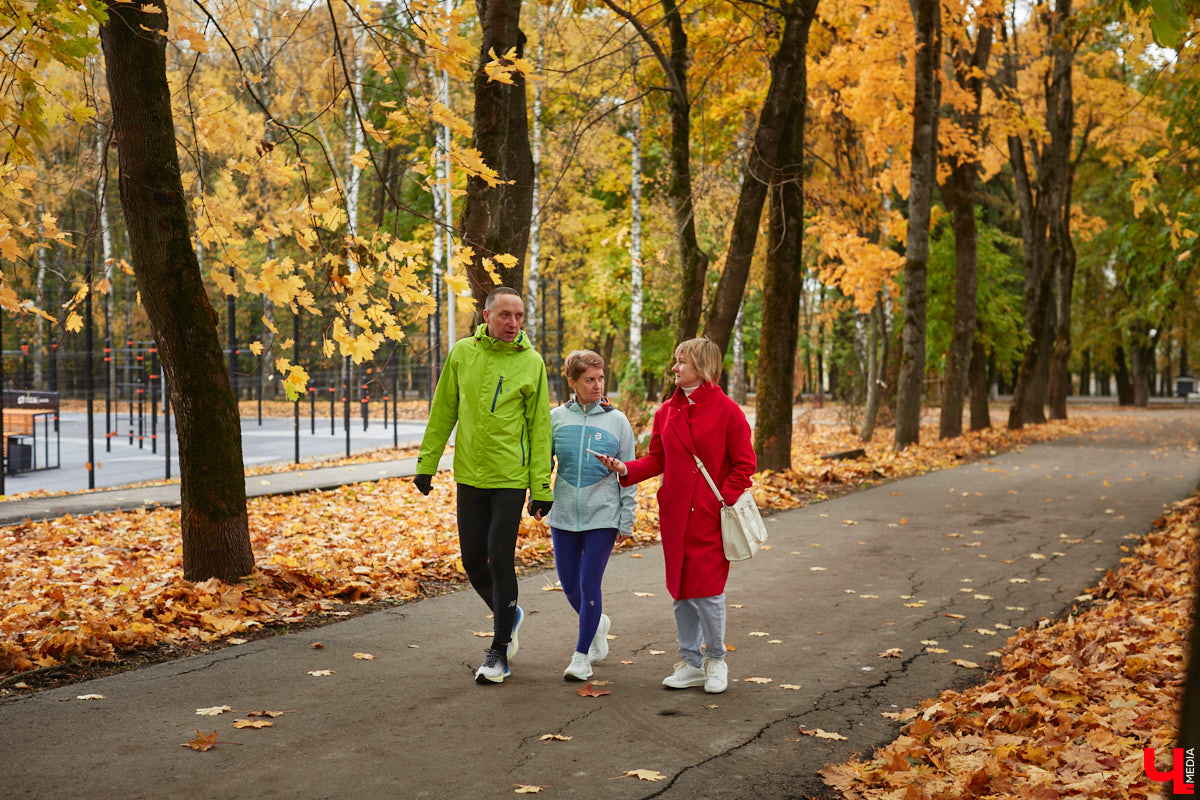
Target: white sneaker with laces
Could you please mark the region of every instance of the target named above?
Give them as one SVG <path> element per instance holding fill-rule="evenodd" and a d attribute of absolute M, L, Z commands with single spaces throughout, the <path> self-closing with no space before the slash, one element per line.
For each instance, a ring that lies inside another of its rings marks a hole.
<path fill-rule="evenodd" d="M 563 673 L 564 680 L 586 681 L 592 676 L 593 672 L 588 656 L 578 651 L 574 652 L 570 663 Z"/>
<path fill-rule="evenodd" d="M 725 660 L 705 659 L 704 664 L 704 688 L 706 693 L 720 693 L 726 690 L 728 683 L 728 667 Z"/>
<path fill-rule="evenodd" d="M 590 645 L 587 655 L 588 659 L 593 663 L 599 662 L 605 659 L 609 651 L 607 636 L 611 626 L 611 620 L 607 615 L 602 613 L 597 628 L 596 632 Z"/>
<path fill-rule="evenodd" d="M 485 660 L 475 673 L 475 680 L 478 684 L 485 685 L 489 683 L 500 683 L 511 674 L 504 653 L 496 649 L 488 648 L 485 652 Z"/>
<path fill-rule="evenodd" d="M 706 681 L 705 671 L 700 667 L 693 666 L 682 660 L 675 664 L 673 674 L 662 680 L 662 685 L 668 688 L 680 689 L 703 686 Z"/>

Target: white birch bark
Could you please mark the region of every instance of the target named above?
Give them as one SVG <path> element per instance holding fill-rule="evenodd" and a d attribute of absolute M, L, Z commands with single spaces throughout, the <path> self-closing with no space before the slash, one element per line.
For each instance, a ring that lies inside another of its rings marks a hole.
<path fill-rule="evenodd" d="M 642 196 L 642 105 L 640 99 L 634 105 L 631 111 L 632 124 L 629 136 L 631 140 L 631 240 L 630 244 L 631 268 L 630 339 L 630 374 L 640 376 L 642 371 L 643 286 L 643 271 L 642 250 L 643 238 L 642 225 L 643 219 Z"/>
<path fill-rule="evenodd" d="M 541 115 L 542 111 L 542 82 L 538 81 L 534 83 L 533 112 L 533 128 L 531 145 L 533 165 L 532 213 L 530 230 L 526 303 L 526 329 L 537 347 L 538 322 L 537 313 L 539 305 L 540 233 L 541 222 L 540 215 L 540 172 L 542 137 Z M 542 7 L 537 5 L 538 39 L 535 65 L 538 72 L 542 71 L 544 59 L 544 32 Z"/>
<path fill-rule="evenodd" d="M 739 305 L 738 312 L 735 318 L 732 334 L 732 357 L 733 361 L 730 379 L 730 398 L 740 405 L 745 404 L 748 391 L 745 357 L 744 336 L 745 296 Z"/>

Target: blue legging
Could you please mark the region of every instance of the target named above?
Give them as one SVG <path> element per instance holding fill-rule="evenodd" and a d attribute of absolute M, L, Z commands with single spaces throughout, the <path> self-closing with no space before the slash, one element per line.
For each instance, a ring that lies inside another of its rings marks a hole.
<path fill-rule="evenodd" d="M 597 630 L 603 608 L 601 593 L 603 574 L 618 533 L 614 527 L 577 532 L 551 527 L 557 573 L 565 595 L 570 604 L 579 616 L 579 635 L 575 652 L 587 653 Z"/>

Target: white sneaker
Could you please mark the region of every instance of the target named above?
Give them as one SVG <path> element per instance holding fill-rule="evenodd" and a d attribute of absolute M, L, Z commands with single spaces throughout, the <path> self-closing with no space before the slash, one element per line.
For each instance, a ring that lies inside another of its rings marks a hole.
<path fill-rule="evenodd" d="M 490 648 L 486 650 L 484 662 L 477 670 L 475 674 L 475 680 L 478 684 L 485 685 L 489 683 L 500 683 L 511 674 L 507 664 L 507 660 L 503 652 Z"/>
<path fill-rule="evenodd" d="M 588 659 L 593 663 L 599 662 L 605 659 L 609 651 L 607 636 L 611 626 L 611 620 L 607 615 L 602 613 L 594 636 L 587 654 Z"/>
<path fill-rule="evenodd" d="M 728 683 L 728 667 L 725 660 L 705 659 L 704 664 L 704 688 L 706 693 L 721 693 L 726 690 Z"/>
<path fill-rule="evenodd" d="M 510 637 L 510 641 L 507 647 L 506 655 L 506 659 L 511 659 L 518 653 L 518 632 L 524 620 L 525 615 L 521 607 L 517 604 L 515 618 Z"/>
<path fill-rule="evenodd" d="M 574 652 L 570 663 L 563 673 L 564 680 L 586 681 L 591 677 L 593 673 L 588 656 L 580 652 Z"/>
<path fill-rule="evenodd" d="M 693 666 L 682 660 L 675 664 L 673 674 L 662 680 L 662 685 L 669 688 L 679 689 L 703 686 L 706 682 L 706 674 L 702 668 Z"/>

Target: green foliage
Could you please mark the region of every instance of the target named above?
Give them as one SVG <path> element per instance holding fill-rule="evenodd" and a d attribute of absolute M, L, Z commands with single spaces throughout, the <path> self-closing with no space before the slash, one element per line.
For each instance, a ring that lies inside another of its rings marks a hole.
<path fill-rule="evenodd" d="M 977 331 L 986 349 L 995 356 L 997 363 L 1008 363 L 1019 355 L 1027 338 L 1023 323 L 1023 278 L 1020 265 L 1008 254 L 1018 245 L 1011 236 L 984 221 L 982 211 L 976 208 L 976 222 L 978 227 L 977 264 L 978 273 L 977 310 L 980 327 Z M 955 297 L 955 237 L 949 214 L 943 216 L 931 235 L 928 270 L 926 369 L 940 372 L 944 370 L 953 332 Z"/>

